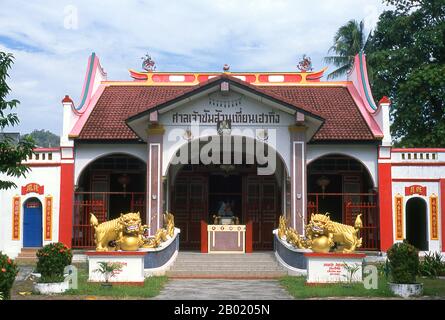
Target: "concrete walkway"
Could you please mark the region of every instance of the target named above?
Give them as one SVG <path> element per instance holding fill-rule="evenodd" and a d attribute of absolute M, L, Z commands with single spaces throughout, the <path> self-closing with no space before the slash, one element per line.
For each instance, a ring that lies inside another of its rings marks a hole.
<path fill-rule="evenodd" d="M 281 287 L 278 281 L 274 280 L 235 280 L 213 279 L 171 279 L 158 296 L 153 299 L 160 300 L 173 300 L 177 299 L 190 300 L 244 300 L 248 299 L 261 300 L 286 300 L 293 299 L 284 288 Z"/>

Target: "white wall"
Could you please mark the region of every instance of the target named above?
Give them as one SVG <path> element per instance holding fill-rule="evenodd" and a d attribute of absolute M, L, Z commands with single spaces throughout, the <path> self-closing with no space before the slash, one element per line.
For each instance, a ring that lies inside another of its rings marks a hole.
<path fill-rule="evenodd" d="M 75 148 L 75 177 L 74 175 L 75 184 L 77 184 L 81 173 L 87 166 L 95 160 L 101 157 L 116 153 L 123 154 L 131 155 L 145 162 L 147 157 L 147 148 L 146 144 L 77 144 Z"/>
<path fill-rule="evenodd" d="M 11 178 L 1 174 L 0 179 L 5 180 L 13 180 L 17 185 L 18 189 L 1 190 L 0 195 L 0 250 L 9 255 L 10 257 L 15 258 L 23 246 L 23 205 L 26 200 L 34 197 L 39 199 L 42 205 L 42 229 L 45 225 L 44 220 L 45 196 L 50 195 L 53 197 L 52 237 L 52 241 L 41 241 L 45 245 L 51 242 L 57 242 L 59 237 L 58 231 L 59 221 L 60 185 L 60 167 L 32 167 L 30 172 L 26 174 L 26 178 Z M 21 197 L 20 227 L 20 240 L 12 240 L 12 200 L 17 194 Z M 44 194 L 40 195 L 33 192 L 23 196 L 21 194 L 21 187 L 29 183 L 37 183 L 44 186 Z M 42 231 L 42 240 L 44 237 L 44 228 Z"/>
<path fill-rule="evenodd" d="M 311 144 L 307 144 L 307 164 L 323 156 L 331 154 L 339 154 L 349 156 L 358 160 L 367 168 L 372 180 L 375 187 L 379 186 L 378 185 L 378 166 L 377 161 L 378 149 L 376 145 L 353 145 L 343 144 L 331 145 Z"/>
<path fill-rule="evenodd" d="M 427 211 L 426 213 L 427 217 L 427 238 L 429 245 L 429 251 L 441 251 L 441 242 L 443 231 L 443 229 L 441 233 L 441 216 L 440 207 L 441 209 L 440 200 L 440 186 L 439 182 L 392 182 L 392 199 L 395 199 L 395 195 L 399 194 L 403 196 L 403 215 L 404 237 L 406 237 L 406 205 L 408 201 L 412 198 L 419 197 L 425 200 Z M 438 216 L 439 236 L 439 240 L 431 240 L 430 218 L 430 195 L 433 193 L 438 196 Z M 417 195 L 405 196 L 405 187 L 411 186 L 414 185 L 419 185 L 427 187 L 427 192 L 426 196 Z M 393 228 L 394 242 L 401 242 L 401 240 L 395 241 L 396 234 L 395 209 L 393 204 Z"/>

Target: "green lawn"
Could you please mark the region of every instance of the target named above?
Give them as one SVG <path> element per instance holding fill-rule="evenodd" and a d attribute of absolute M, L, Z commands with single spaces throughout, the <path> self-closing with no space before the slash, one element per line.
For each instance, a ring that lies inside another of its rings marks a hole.
<path fill-rule="evenodd" d="M 149 298 L 158 295 L 160 291 L 168 280 L 167 276 L 152 277 L 146 278 L 143 286 L 121 285 L 113 285 L 112 288 L 103 288 L 100 283 L 90 283 L 87 281 L 88 277 L 87 269 L 81 268 L 78 274 L 78 290 L 70 290 L 64 293 L 66 295 L 73 295 L 102 296 L 125 298 L 135 298 L 139 297 L 144 298 Z"/>
<path fill-rule="evenodd" d="M 365 289 L 363 284 L 353 284 L 352 286 L 348 287 L 342 284 L 331 284 L 312 286 L 306 285 L 306 277 L 296 277 L 286 276 L 280 280 L 281 283 L 292 296 L 298 299 L 312 298 L 335 297 L 393 297 L 394 295 L 390 292 L 387 281 L 384 277 L 379 278 L 378 289 Z M 424 283 L 424 296 L 445 296 L 445 280 L 418 278 L 419 282 Z"/>

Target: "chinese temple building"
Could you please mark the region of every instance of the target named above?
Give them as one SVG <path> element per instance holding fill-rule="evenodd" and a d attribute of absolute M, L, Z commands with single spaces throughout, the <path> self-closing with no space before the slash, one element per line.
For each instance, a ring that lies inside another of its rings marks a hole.
<path fill-rule="evenodd" d="M 75 104 L 67 94 L 63 99 L 63 129 L 60 148 L 35 149 L 35 154 L 26 162 L 32 170 L 25 177 L 14 180 L 19 188 L 0 192 L 0 250 L 15 258 L 24 248 L 38 247 L 57 240 L 77 249 L 94 249 L 93 231 L 89 221 L 91 212 L 101 221 L 113 219 L 126 212 L 140 212 L 144 223 L 150 225 L 150 234 L 162 227 L 162 213 L 171 212 L 180 231 L 179 250 L 208 250 L 208 226 L 225 217 L 236 219 L 236 225 L 245 226 L 244 251 L 273 250 L 273 231 L 277 228 L 280 215 L 285 215 L 289 224 L 301 234 L 312 212 L 329 213 L 332 220 L 352 225 L 357 215 L 362 213 L 363 227 L 360 232 L 363 242 L 362 251 L 385 252 L 393 243 L 406 239 L 422 251 L 445 252 L 445 149 L 424 148 L 410 149 L 392 148 L 389 115 L 390 100 L 385 97 L 374 103 L 368 80 L 365 55 L 358 55 L 346 81 L 321 81 L 324 71 L 274 72 L 231 72 L 227 65 L 221 73 L 130 71 L 131 81 L 110 81 L 94 52 L 89 58 L 80 104 Z"/>

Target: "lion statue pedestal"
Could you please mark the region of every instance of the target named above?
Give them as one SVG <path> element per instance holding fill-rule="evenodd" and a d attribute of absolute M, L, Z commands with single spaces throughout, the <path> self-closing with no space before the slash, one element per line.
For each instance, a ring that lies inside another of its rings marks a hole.
<path fill-rule="evenodd" d="M 283 259 L 285 267 L 291 270 L 297 268 L 299 272 L 306 271 L 307 279 L 307 284 L 329 283 L 346 282 L 350 283 L 355 282 L 362 282 L 362 264 L 366 255 L 353 252 L 362 246 L 362 238 L 358 237 L 359 230 L 362 228 L 361 214 L 357 215 L 354 226 L 347 225 L 332 221 L 328 214 L 312 214 L 309 223 L 304 227 L 305 235 L 303 236 L 298 234 L 296 230 L 287 226 L 287 222 L 284 216 L 280 216 L 279 227 L 276 233 L 276 246 L 278 250 L 279 261 Z M 301 250 L 309 250 L 313 252 L 304 252 Z"/>

